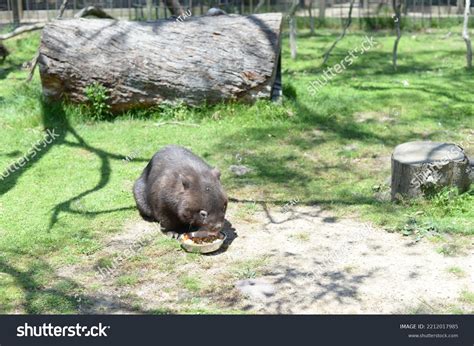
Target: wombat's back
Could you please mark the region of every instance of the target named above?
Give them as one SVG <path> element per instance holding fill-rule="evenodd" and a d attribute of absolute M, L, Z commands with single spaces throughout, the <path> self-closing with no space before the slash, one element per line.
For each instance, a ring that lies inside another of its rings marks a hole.
<path fill-rule="evenodd" d="M 152 171 L 179 171 L 190 167 L 198 173 L 212 169 L 207 163 L 187 149 L 176 145 L 169 145 L 158 151 L 153 157 L 151 161 Z"/>

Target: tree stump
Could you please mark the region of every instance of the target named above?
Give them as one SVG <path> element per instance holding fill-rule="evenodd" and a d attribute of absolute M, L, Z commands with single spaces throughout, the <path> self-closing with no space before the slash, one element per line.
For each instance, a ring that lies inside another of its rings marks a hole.
<path fill-rule="evenodd" d="M 447 186 L 457 186 L 460 192 L 464 192 L 468 190 L 470 185 L 470 163 L 462 148 L 454 144 L 424 141 L 416 141 L 402 144 L 397 146 L 392 155 L 392 160 L 391 195 L 393 200 L 405 197 L 411 198 L 419 196 L 425 196 L 437 191 L 441 188 Z"/>
<path fill-rule="evenodd" d="M 39 65 L 44 96 L 54 99 L 64 98 L 73 102 L 86 102 L 85 88 L 95 82 L 108 88 L 109 103 L 113 111 L 120 111 L 137 107 L 148 107 L 164 102 L 196 105 L 205 103 L 212 104 L 224 101 L 239 101 L 250 103 L 262 98 L 270 99 L 275 79 L 280 53 L 280 40 L 282 16 L 279 12 L 248 16 L 226 15 L 216 16 L 188 17 L 184 21 L 164 20 L 147 23 L 100 19 L 83 19 L 57 20 L 47 24 L 43 31 L 40 50 Z"/>

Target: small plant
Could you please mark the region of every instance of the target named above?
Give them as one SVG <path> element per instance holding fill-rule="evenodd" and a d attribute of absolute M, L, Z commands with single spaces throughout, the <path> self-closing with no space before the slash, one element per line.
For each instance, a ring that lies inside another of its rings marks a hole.
<path fill-rule="evenodd" d="M 237 263 L 235 268 L 233 272 L 235 276 L 239 279 L 252 279 L 257 277 L 261 275 L 266 261 L 266 257 L 263 258 L 248 260 Z"/>
<path fill-rule="evenodd" d="M 455 243 L 448 243 L 450 244 L 445 244 L 437 250 L 437 252 L 445 256 L 452 257 L 457 256 L 461 251 L 462 250 L 460 245 Z"/>
<path fill-rule="evenodd" d="M 474 305 L 474 292 L 470 291 L 463 291 L 461 294 L 460 300 L 464 302 L 469 304 Z"/>
<path fill-rule="evenodd" d="M 465 277 L 466 274 L 465 273 L 462 269 L 456 266 L 452 266 L 447 269 L 448 272 L 454 275 L 459 278 L 464 277 Z"/>
<path fill-rule="evenodd" d="M 474 200 L 474 191 L 470 191 L 460 195 L 456 189 L 445 188 L 436 194 L 431 197 L 431 202 L 438 215 L 443 216 L 452 216 L 462 214 L 468 212 L 470 206 Z"/>
<path fill-rule="evenodd" d="M 118 277 L 116 280 L 116 284 L 119 286 L 132 286 L 137 284 L 139 280 L 138 276 L 134 275 L 125 275 Z"/>
<path fill-rule="evenodd" d="M 308 242 L 310 239 L 310 235 L 306 233 L 301 232 L 292 235 L 289 237 L 297 241 L 304 242 Z"/>
<path fill-rule="evenodd" d="M 110 115 L 110 106 L 107 102 L 109 98 L 107 94 L 107 89 L 101 83 L 95 82 L 85 88 L 85 93 L 89 103 L 92 118 L 97 120 L 105 118 Z"/>

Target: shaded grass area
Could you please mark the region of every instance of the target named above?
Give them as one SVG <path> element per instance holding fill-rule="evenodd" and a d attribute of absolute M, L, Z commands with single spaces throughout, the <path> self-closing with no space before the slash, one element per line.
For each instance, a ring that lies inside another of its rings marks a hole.
<path fill-rule="evenodd" d="M 27 164 L 0 181 L 0 312 L 57 313 L 77 312 L 80 303 L 95 298 L 85 296 L 79 301 L 83 286 L 58 276 L 55 269 L 64 265 L 79 263 L 84 256 L 91 256 L 102 248 L 104 237 L 121 231 L 126 221 L 137 217 L 131 190 L 132 184 L 154 152 L 166 144 L 174 143 L 188 147 L 223 171 L 223 182 L 230 196 L 237 200 L 270 202 L 282 206 L 293 199 L 302 204 L 319 204 L 332 209 L 340 217 L 356 215 L 386 228 L 413 234 L 430 232 L 470 235 L 474 233 L 473 191 L 460 196 L 447 191 L 430 200 L 395 204 L 386 200 L 390 170 L 390 155 L 395 145 L 410 140 L 425 139 L 460 143 L 473 156 L 474 75 L 464 69 L 464 44 L 459 37 L 444 39 L 446 31 L 405 35 L 400 42 L 399 70 L 395 73 L 391 67 L 390 56 L 393 40 L 389 33 L 376 34 L 377 47 L 358 57 L 352 66 L 335 77 L 313 98 L 307 93 L 307 85 L 325 70 L 320 66 L 322 53 L 339 33 L 325 30 L 312 37 L 304 33 L 299 37 L 298 60 L 291 61 L 285 41 L 283 55 L 283 81 L 287 97 L 282 106 L 261 101 L 252 106 L 233 104 L 188 109 L 184 107 L 160 107 L 150 111 L 130 112 L 108 121 L 96 122 L 89 120 L 87 108 L 64 105 L 44 105 L 38 75 L 29 86 L 25 84 L 27 73 L 21 70 L 22 63 L 33 58 L 38 42 L 38 33 L 6 42 L 12 54 L 0 68 L 0 166 L 3 173 L 43 138 L 45 129 L 54 129 L 60 136 L 29 158 Z M 364 39 L 365 33 L 351 32 L 334 50 L 329 67 L 341 60 Z M 235 177 L 227 168 L 234 164 L 244 164 L 253 170 L 247 176 Z M 169 125 L 157 127 L 154 123 L 170 119 L 198 124 L 199 128 Z M 200 291 L 200 280 L 192 277 L 178 279 L 191 291 Z M 118 279 L 117 285 L 133 285 L 138 279 L 131 273 Z M 252 276 L 254 271 L 243 268 L 243 276 Z M 185 311 L 193 311 L 193 306 L 185 306 Z"/>

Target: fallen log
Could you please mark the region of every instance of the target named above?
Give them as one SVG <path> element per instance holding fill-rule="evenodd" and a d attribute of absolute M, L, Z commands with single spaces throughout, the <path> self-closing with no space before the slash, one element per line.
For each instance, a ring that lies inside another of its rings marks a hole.
<path fill-rule="evenodd" d="M 233 100 L 251 103 L 260 98 L 270 99 L 277 69 L 280 52 L 281 13 L 270 13 L 249 16 L 224 15 L 213 17 L 191 17 L 182 22 L 163 20 L 152 23 L 143 23 L 111 20 L 79 19 L 53 21 L 44 28 L 40 50 L 39 66 L 44 95 L 53 99 L 65 98 L 73 102 L 86 102 L 85 88 L 95 82 L 107 87 L 111 110 L 120 111 L 137 107 L 148 107 L 164 102 L 194 105 L 205 103 L 210 104 Z"/>
<path fill-rule="evenodd" d="M 442 188 L 450 186 L 458 188 L 460 192 L 464 192 L 468 190 L 470 185 L 470 180 L 469 176 L 471 170 L 469 161 L 462 148 L 454 144 L 424 141 L 408 142 L 397 146 L 392 155 L 392 167 L 391 188 L 392 200 L 396 200 L 404 198 L 412 198 L 420 196 L 425 196 L 438 191 Z"/>

